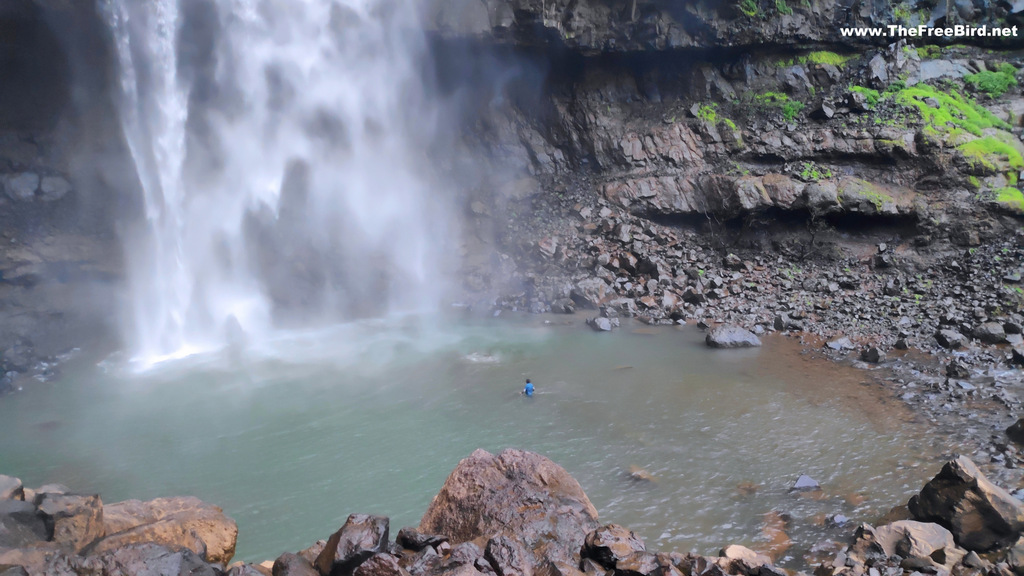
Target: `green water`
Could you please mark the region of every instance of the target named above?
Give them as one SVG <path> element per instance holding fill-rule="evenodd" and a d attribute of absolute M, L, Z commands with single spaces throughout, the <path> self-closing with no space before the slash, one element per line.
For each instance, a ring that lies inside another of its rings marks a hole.
<path fill-rule="evenodd" d="M 360 324 L 323 332 L 287 335 L 240 356 L 191 358 L 138 373 L 117 359 L 81 368 L 54 382 L 36 384 L 0 401 L 0 472 L 21 477 L 28 486 L 60 481 L 77 491 L 101 493 L 105 501 L 189 494 L 220 506 L 240 524 L 238 559 L 262 560 L 305 547 L 336 530 L 350 512 L 390 515 L 393 529 L 416 523 L 454 465 L 474 449 L 526 448 L 553 458 L 577 478 L 605 521 L 623 524 L 643 535 L 651 548 L 710 553 L 733 541 L 763 548 L 762 515 L 774 509 L 791 515 L 792 558 L 832 532 L 819 525 L 824 514 L 840 513 L 866 521 L 904 501 L 935 472 L 937 448 L 899 404 L 862 383 L 866 374 L 805 358 L 785 338 L 769 339 L 761 350 L 709 351 L 696 328 L 649 329 L 632 326 L 603 335 L 575 326 L 552 326 L 530 317 L 516 321 L 471 322 L 447 329 L 425 329 L 417 325 Z M 799 474 L 809 474 L 824 486 L 823 499 L 802 498 L 787 491 Z M 531 399 L 518 394 L 524 377 L 533 378 L 539 392 Z M 629 477 L 630 466 L 646 469 L 656 482 L 637 482 Z M 840 539 L 853 528 L 832 531 Z"/>

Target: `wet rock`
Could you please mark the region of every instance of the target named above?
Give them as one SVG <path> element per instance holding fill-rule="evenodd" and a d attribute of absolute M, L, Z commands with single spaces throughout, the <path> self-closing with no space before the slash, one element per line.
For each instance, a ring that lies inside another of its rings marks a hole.
<path fill-rule="evenodd" d="M 1024 366 L 1024 346 L 1014 346 L 1011 350 L 1010 362 L 1015 365 Z"/>
<path fill-rule="evenodd" d="M 914 517 L 921 521 L 938 523 L 950 530 L 959 545 L 969 550 L 984 551 L 1014 543 L 1024 528 L 1024 504 L 988 480 L 971 460 L 964 456 L 959 456 L 954 460 L 947 462 L 936 476 L 924 486 L 921 492 L 910 499 L 908 506 Z"/>
<path fill-rule="evenodd" d="M 631 554 L 616 563 L 615 572 L 616 576 L 646 576 L 656 571 L 659 567 L 658 557 L 654 554 L 649 552 L 642 552 L 638 551 Z"/>
<path fill-rule="evenodd" d="M 1022 418 L 1007 428 L 1005 432 L 1012 441 L 1020 444 L 1024 444 L 1024 418 Z"/>
<path fill-rule="evenodd" d="M 347 519 L 344 525 L 328 539 L 324 549 L 314 563 L 319 572 L 324 575 L 337 576 L 350 576 L 357 567 L 375 554 L 387 551 L 389 535 L 389 519 L 386 517 L 362 514 L 352 514 Z"/>
<path fill-rule="evenodd" d="M 886 359 L 886 354 L 879 347 L 873 346 L 862 350 L 860 357 L 862 361 L 876 364 L 884 362 Z"/>
<path fill-rule="evenodd" d="M 1002 324 L 995 322 L 987 322 L 976 327 L 973 332 L 973 337 L 985 343 L 992 344 L 997 344 L 1005 342 L 1007 336 L 1004 328 Z"/>
<path fill-rule="evenodd" d="M 829 341 L 825 344 L 828 348 L 837 351 L 853 350 L 856 346 L 849 337 L 844 336 L 837 339 Z"/>
<path fill-rule="evenodd" d="M 39 505 L 39 511 L 53 529 L 52 540 L 79 553 L 104 535 L 103 512 L 103 505 L 99 495 L 87 496 L 51 494 L 44 494 Z"/>
<path fill-rule="evenodd" d="M 20 479 L 10 476 L 0 475 L 0 501 L 5 500 L 24 500 L 24 490 L 23 485 Z"/>
<path fill-rule="evenodd" d="M 875 528 L 875 538 L 887 556 L 898 555 L 906 559 L 922 560 L 924 566 L 935 566 L 950 570 L 967 552 L 956 547 L 952 533 L 938 524 L 904 520 Z"/>
<path fill-rule="evenodd" d="M 0 183 L 8 197 L 17 201 L 23 201 L 32 200 L 39 187 L 40 181 L 38 174 L 27 172 L 5 176 Z"/>
<path fill-rule="evenodd" d="M 612 321 L 618 319 L 612 319 L 601 316 L 587 319 L 587 324 L 593 329 L 600 332 L 605 331 L 611 331 L 618 323 Z"/>
<path fill-rule="evenodd" d="M 0 548 L 18 548 L 29 547 L 37 543 L 44 542 L 50 539 L 51 533 L 47 526 L 43 517 L 34 504 L 18 500 L 2 500 L 0 504 Z"/>
<path fill-rule="evenodd" d="M 286 553 L 275 559 L 272 569 L 272 576 L 323 576 L 310 562 L 301 556 L 291 553 Z"/>
<path fill-rule="evenodd" d="M 429 546 L 435 547 L 443 542 L 447 542 L 448 538 L 444 536 L 431 534 L 424 534 L 411 527 L 405 527 L 400 530 L 396 537 L 396 542 L 401 546 L 407 549 L 418 551 Z"/>
<path fill-rule="evenodd" d="M 42 178 L 39 187 L 40 195 L 40 199 L 47 202 L 59 200 L 72 191 L 72 185 L 64 178 L 57 176 L 47 176 Z"/>
<path fill-rule="evenodd" d="M 225 574 L 225 576 L 272 576 L 272 570 L 258 565 L 248 564 L 237 564 L 232 566 Z"/>
<path fill-rule="evenodd" d="M 821 488 L 820 484 L 814 479 L 807 475 L 800 475 L 794 484 L 790 489 L 791 492 L 796 491 L 811 491 L 820 490 Z"/>
<path fill-rule="evenodd" d="M 755 572 L 758 567 L 772 564 L 771 559 L 767 556 L 759 554 L 748 548 L 740 545 L 730 545 L 720 551 L 719 556 L 727 559 L 731 561 L 732 567 L 728 573 L 738 573 L 749 574 Z"/>
<path fill-rule="evenodd" d="M 707 346 L 715 348 L 728 348 L 757 347 L 761 346 L 761 341 L 755 334 L 739 326 L 733 325 L 719 325 L 710 330 L 705 339 Z"/>
<path fill-rule="evenodd" d="M 942 346 L 948 349 L 958 349 L 962 347 L 964 343 L 964 336 L 955 330 L 948 329 L 944 329 L 938 331 L 935 335 L 936 341 Z"/>
<path fill-rule="evenodd" d="M 582 552 L 582 557 L 592 559 L 606 568 L 615 568 L 618 562 L 630 556 L 636 552 L 646 552 L 645 542 L 633 532 L 619 525 L 610 524 L 599 528 L 587 534 Z"/>
<path fill-rule="evenodd" d="M 136 576 L 216 576 L 220 573 L 189 549 L 173 550 L 153 543 L 139 543 L 108 551 L 100 555 L 84 559 L 71 559 L 71 566 L 75 573 L 103 576 L 118 576 L 122 574 Z"/>
<path fill-rule="evenodd" d="M 384 553 L 380 553 L 372 556 L 358 567 L 354 572 L 354 576 L 409 576 L 409 573 L 399 565 L 398 557 L 391 554 Z"/>
<path fill-rule="evenodd" d="M 521 450 L 507 449 L 496 456 L 479 449 L 458 464 L 430 505 L 422 519 L 418 529 L 423 532 L 447 536 L 455 544 L 500 534 L 513 535 L 523 544 L 532 565 L 539 565 L 541 559 L 577 565 L 585 535 L 597 527 L 597 512 L 577 482 L 562 468 L 545 457 Z"/>
<path fill-rule="evenodd" d="M 207 561 L 227 565 L 234 553 L 238 533 L 236 523 L 222 512 L 221 508 L 205 503 L 194 497 L 157 498 L 146 502 L 131 500 L 104 506 L 102 518 L 106 536 L 92 547 L 91 552 L 99 554 L 138 542 L 151 542 L 173 549 L 186 548 L 197 554 L 204 554 Z"/>
<path fill-rule="evenodd" d="M 954 359 L 945 367 L 945 372 L 948 377 L 955 378 L 970 378 L 970 370 L 960 359 Z"/>
<path fill-rule="evenodd" d="M 522 542 L 514 536 L 506 535 L 500 535 L 489 540 L 484 551 L 484 557 L 498 576 L 529 576 L 533 571 L 533 558 L 527 552 Z"/>

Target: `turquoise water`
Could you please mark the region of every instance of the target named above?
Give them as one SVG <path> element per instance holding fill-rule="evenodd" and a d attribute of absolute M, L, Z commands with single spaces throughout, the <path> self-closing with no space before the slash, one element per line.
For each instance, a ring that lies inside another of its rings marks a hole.
<path fill-rule="evenodd" d="M 580 326 L 551 325 L 532 319 L 475 321 L 444 329 L 405 324 L 364 323 L 316 333 L 286 335 L 241 354 L 190 358 L 139 372 L 113 358 L 98 366 L 84 366 L 51 383 L 36 384 L 0 401 L 0 473 L 19 476 L 30 486 L 56 481 L 82 492 L 100 492 L 106 502 L 190 493 L 224 508 L 240 526 L 238 559 L 262 560 L 305 547 L 336 530 L 350 512 L 390 515 L 393 529 L 416 523 L 454 465 L 476 448 L 520 447 L 544 454 L 568 469 L 580 482 L 606 522 L 622 523 L 644 536 L 652 548 L 710 553 L 733 541 L 764 549 L 763 516 L 773 510 L 791 515 L 791 564 L 812 544 L 833 534 L 819 524 L 825 515 L 838 513 L 865 521 L 906 500 L 936 469 L 938 448 L 902 406 L 865 384 L 865 373 L 806 358 L 785 338 L 768 339 L 762 349 L 734 351 L 707 350 L 697 329 L 630 326 L 612 333 L 594 333 Z M 819 500 L 787 493 L 799 474 L 810 474 L 825 488 Z M 539 392 L 531 399 L 518 394 L 525 377 L 533 378 Z M 644 469 L 655 482 L 638 482 L 629 477 L 631 467 Z M 839 539 L 853 528 L 833 531 Z"/>

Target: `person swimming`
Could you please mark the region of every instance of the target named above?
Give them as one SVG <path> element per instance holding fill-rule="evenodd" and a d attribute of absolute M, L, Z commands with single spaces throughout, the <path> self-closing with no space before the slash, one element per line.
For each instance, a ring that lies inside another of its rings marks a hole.
<path fill-rule="evenodd" d="M 529 378 L 526 378 L 525 385 L 522 393 L 527 396 L 531 398 L 534 393 L 535 389 Z"/>

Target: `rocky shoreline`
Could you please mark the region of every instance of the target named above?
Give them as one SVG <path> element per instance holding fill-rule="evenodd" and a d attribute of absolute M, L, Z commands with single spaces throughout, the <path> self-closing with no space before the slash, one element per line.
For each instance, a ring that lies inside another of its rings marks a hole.
<path fill-rule="evenodd" d="M 641 538 L 624 526 L 603 523 L 581 487 L 564 469 L 541 455 L 508 448 L 495 456 L 480 449 L 460 462 L 431 503 L 418 526 L 401 528 L 392 542 L 388 517 L 353 513 L 337 532 L 307 548 L 260 563 L 231 562 L 238 533 L 236 524 L 218 508 L 192 498 L 161 498 L 148 502 L 131 501 L 104 505 L 98 495 L 77 495 L 56 484 L 28 490 L 16 478 L 0 475 L 0 576 L 176 576 L 193 575 L 216 576 L 528 576 L 785 576 L 793 573 L 772 563 L 787 547 L 784 521 L 761 552 L 737 545 L 724 546 L 718 557 L 649 550 Z M 816 576 L 978 575 L 1007 576 L 1024 572 L 1024 504 L 988 480 L 969 458 L 959 456 L 949 462 L 904 506 L 897 506 L 875 526 L 860 523 L 833 557 L 806 569 Z M 794 490 L 821 491 L 821 487 L 811 480 L 794 485 Z"/>

